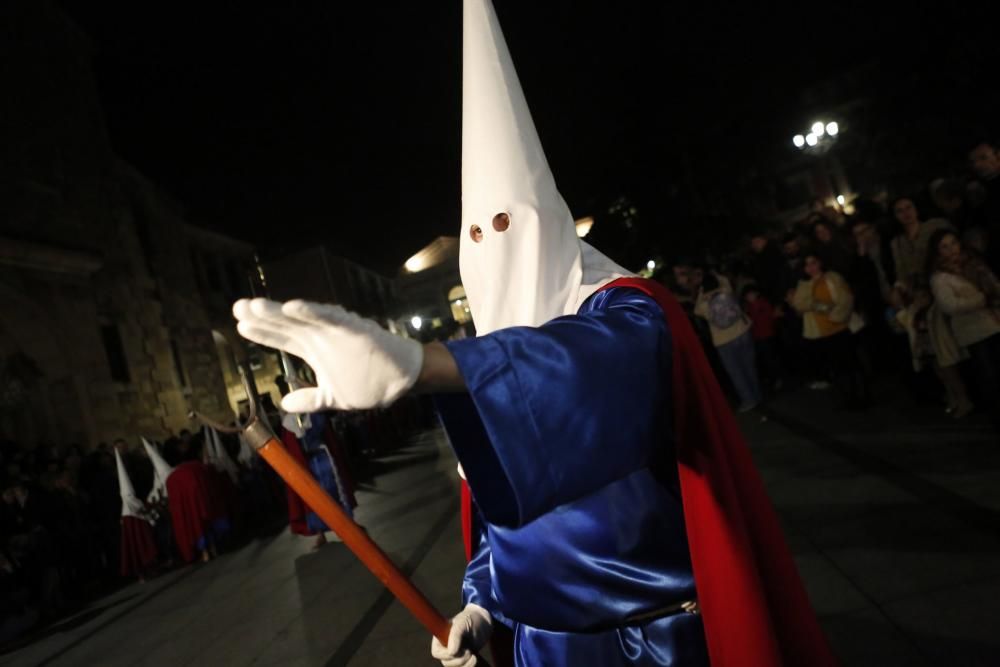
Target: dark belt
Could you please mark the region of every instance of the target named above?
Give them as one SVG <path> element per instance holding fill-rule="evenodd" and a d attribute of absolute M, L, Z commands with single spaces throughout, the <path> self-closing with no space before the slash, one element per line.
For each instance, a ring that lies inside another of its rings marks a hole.
<path fill-rule="evenodd" d="M 681 613 L 687 613 L 696 615 L 700 615 L 700 609 L 697 600 L 689 600 L 647 612 L 637 614 L 627 617 L 626 623 L 631 624 L 651 621 Z"/>

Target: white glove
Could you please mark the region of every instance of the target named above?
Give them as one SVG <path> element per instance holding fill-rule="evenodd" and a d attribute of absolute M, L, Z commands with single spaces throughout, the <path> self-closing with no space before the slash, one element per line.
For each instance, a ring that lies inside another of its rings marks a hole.
<path fill-rule="evenodd" d="M 447 646 L 443 646 L 435 636 L 432 640 L 431 651 L 432 657 L 441 661 L 443 667 L 474 667 L 477 661 L 474 654 L 486 644 L 492 633 L 492 621 L 488 612 L 483 608 L 474 604 L 467 604 L 465 609 L 453 618 Z"/>
<path fill-rule="evenodd" d="M 295 413 L 312 412 L 323 409 L 363 409 L 390 404 L 413 386 L 419 375 L 423 362 L 423 348 L 419 343 L 389 333 L 373 321 L 363 318 L 340 307 L 296 300 L 282 304 L 258 297 L 252 300 L 243 299 L 234 303 L 233 312 L 238 321 L 237 329 L 245 338 L 265 346 L 284 350 L 306 361 L 316 373 L 317 387 L 295 390 L 281 400 L 284 411 Z"/>

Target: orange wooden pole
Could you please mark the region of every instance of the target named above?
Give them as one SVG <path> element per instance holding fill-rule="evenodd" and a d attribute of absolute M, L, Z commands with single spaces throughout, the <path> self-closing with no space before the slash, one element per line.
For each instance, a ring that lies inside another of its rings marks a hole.
<path fill-rule="evenodd" d="M 260 454 L 285 481 L 362 562 L 394 595 L 429 632 L 443 644 L 447 644 L 450 624 L 396 566 L 374 541 L 334 502 L 309 472 L 300 465 L 274 436 L 270 435 L 269 439 L 256 449 Z"/>

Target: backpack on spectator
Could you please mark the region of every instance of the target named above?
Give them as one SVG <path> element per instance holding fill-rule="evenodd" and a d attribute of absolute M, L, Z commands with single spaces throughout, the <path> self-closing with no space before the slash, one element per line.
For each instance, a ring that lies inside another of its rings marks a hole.
<path fill-rule="evenodd" d="M 732 293 L 727 291 L 720 291 L 709 298 L 708 305 L 708 320 L 715 327 L 719 329 L 727 329 L 743 319 L 744 314 Z"/>

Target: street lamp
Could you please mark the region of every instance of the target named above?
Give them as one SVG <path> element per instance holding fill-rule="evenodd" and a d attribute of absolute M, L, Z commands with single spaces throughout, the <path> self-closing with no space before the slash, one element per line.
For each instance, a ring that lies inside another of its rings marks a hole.
<path fill-rule="evenodd" d="M 823 198 L 828 200 L 832 206 L 838 206 L 843 211 L 849 213 L 854 208 L 849 203 L 847 194 L 836 195 L 835 192 L 850 193 L 850 188 L 836 155 L 830 151 L 837 144 L 841 129 L 837 121 L 815 120 L 809 126 L 810 131 L 806 135 L 799 134 L 793 135 L 792 142 L 797 149 L 807 152 L 817 158 L 809 169 L 818 168 L 821 172 L 827 187 Z"/>
<path fill-rule="evenodd" d="M 647 263 L 646 266 L 648 270 L 652 271 L 656 268 L 656 264 L 655 260 L 650 259 Z"/>
<path fill-rule="evenodd" d="M 418 331 L 421 329 L 423 322 L 421 316 L 413 316 L 410 321 L 411 326 Z"/>
<path fill-rule="evenodd" d="M 795 147 L 801 150 L 808 148 L 816 148 L 819 152 L 829 148 L 839 133 L 840 129 L 838 123 L 833 121 L 827 122 L 817 120 L 811 124 L 810 130 L 806 135 L 798 134 L 794 135 L 792 141 Z"/>

